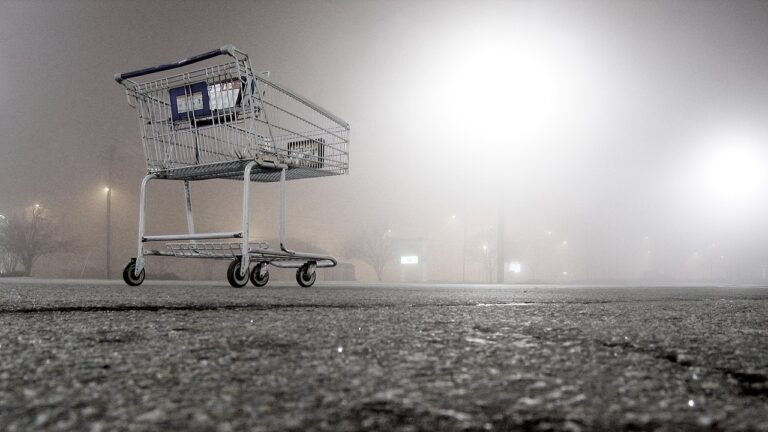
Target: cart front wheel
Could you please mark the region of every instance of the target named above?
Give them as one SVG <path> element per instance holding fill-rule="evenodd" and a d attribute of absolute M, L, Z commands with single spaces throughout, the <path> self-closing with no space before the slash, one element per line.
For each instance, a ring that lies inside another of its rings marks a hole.
<path fill-rule="evenodd" d="M 296 279 L 299 285 L 306 288 L 312 286 L 316 280 L 317 274 L 314 270 L 310 272 L 310 268 L 309 264 L 303 264 L 297 271 L 296 275 Z"/>
<path fill-rule="evenodd" d="M 145 271 L 143 268 L 138 275 L 139 276 L 135 275 L 135 270 L 136 264 L 135 259 L 132 259 L 126 266 L 123 271 L 123 278 L 127 285 L 132 286 L 137 286 L 142 284 L 145 278 Z"/>
<path fill-rule="evenodd" d="M 268 283 L 270 275 L 267 269 L 266 270 L 267 264 L 266 262 L 262 262 L 257 264 L 251 271 L 250 275 L 250 279 L 253 285 L 257 287 L 263 287 Z"/>
<path fill-rule="evenodd" d="M 240 275 L 241 264 L 241 260 L 242 259 L 238 258 L 233 261 L 230 264 L 227 271 L 227 279 L 231 286 L 235 288 L 241 288 L 245 286 L 249 280 L 249 276 L 247 270 L 244 275 Z"/>

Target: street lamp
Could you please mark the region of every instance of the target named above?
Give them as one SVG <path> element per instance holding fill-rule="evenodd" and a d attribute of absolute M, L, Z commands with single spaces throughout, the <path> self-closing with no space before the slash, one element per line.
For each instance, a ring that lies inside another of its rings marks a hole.
<path fill-rule="evenodd" d="M 482 248 L 484 257 L 484 264 L 488 273 L 487 275 L 488 279 L 488 283 L 493 283 L 493 271 L 491 258 L 489 254 L 489 246 L 486 244 L 482 244 Z"/>
<path fill-rule="evenodd" d="M 502 285 L 505 281 L 505 272 L 504 268 L 505 260 L 504 233 L 504 221 L 505 217 L 504 208 L 504 193 L 500 189 L 498 207 L 497 236 L 497 271 L 496 282 Z"/>
<path fill-rule="evenodd" d="M 461 220 L 463 225 L 462 244 L 461 254 L 462 268 L 461 273 L 462 273 L 461 277 L 462 283 L 466 282 L 465 273 L 466 275 L 466 251 L 467 229 L 467 223 L 466 216 L 462 216 Z M 450 217 L 451 222 L 455 222 L 457 219 L 457 215 L 453 213 Z"/>
<path fill-rule="evenodd" d="M 111 280 L 111 267 L 110 269 L 111 261 L 111 201 L 112 191 L 111 187 L 108 186 L 103 189 L 106 193 L 106 278 Z"/>
<path fill-rule="evenodd" d="M 35 203 L 32 207 L 31 211 L 33 219 L 35 219 L 40 216 L 43 210 L 43 208 L 39 203 Z"/>

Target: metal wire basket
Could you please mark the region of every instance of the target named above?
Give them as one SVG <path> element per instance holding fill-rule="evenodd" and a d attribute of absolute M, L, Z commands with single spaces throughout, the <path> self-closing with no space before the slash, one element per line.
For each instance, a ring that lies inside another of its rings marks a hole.
<path fill-rule="evenodd" d="M 148 172 L 162 178 L 202 179 L 207 178 L 239 178 L 247 161 L 258 160 L 268 168 L 274 165 L 285 165 L 287 180 L 348 173 L 349 125 L 345 122 L 307 99 L 268 79 L 265 73 L 255 73 L 247 55 L 231 46 L 221 48 L 225 62 L 155 79 L 139 82 L 135 73 L 121 74 L 115 78 L 125 86 L 129 102 L 137 111 Z M 253 169 L 251 181 L 279 181 L 279 175 L 275 169 Z M 154 74 L 163 65 L 152 69 Z"/>

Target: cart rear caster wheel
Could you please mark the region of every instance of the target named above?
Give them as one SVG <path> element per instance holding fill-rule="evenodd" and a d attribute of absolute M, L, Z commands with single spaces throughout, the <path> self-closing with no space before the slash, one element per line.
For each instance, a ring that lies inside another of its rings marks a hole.
<path fill-rule="evenodd" d="M 145 279 L 145 269 L 142 269 L 138 276 L 135 275 L 136 260 L 132 259 L 126 266 L 123 271 L 123 278 L 127 285 L 132 286 L 137 286 L 142 284 Z"/>
<path fill-rule="evenodd" d="M 230 284 L 233 288 L 240 288 L 244 287 L 247 283 L 249 279 L 249 275 L 247 270 L 244 275 L 240 276 L 241 262 L 242 262 L 240 258 L 238 258 L 233 261 L 230 264 L 227 271 L 227 279 Z"/>
<path fill-rule="evenodd" d="M 296 279 L 299 285 L 306 288 L 311 287 L 314 283 L 316 279 L 317 275 L 316 271 L 312 271 L 310 274 L 309 264 L 303 264 L 297 271 L 296 275 Z"/>
<path fill-rule="evenodd" d="M 255 266 L 253 268 L 250 273 L 250 280 L 254 286 L 259 287 L 263 287 L 268 283 L 270 275 L 267 269 L 267 263 L 263 262 L 264 263 L 259 263 Z M 261 272 L 263 268 L 263 273 Z"/>

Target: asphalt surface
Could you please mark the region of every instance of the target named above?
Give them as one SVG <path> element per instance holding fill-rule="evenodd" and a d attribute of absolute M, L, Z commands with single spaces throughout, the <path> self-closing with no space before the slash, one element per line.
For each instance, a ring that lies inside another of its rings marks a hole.
<path fill-rule="evenodd" d="M 420 285 L 411 286 L 318 284 L 308 290 L 287 284 L 241 289 L 206 283 L 150 283 L 134 289 L 113 282 L 0 280 L 0 431 L 67 430 L 360 431 L 476 431 L 699 430 L 768 431 L 768 287 L 603 287 Z"/>

